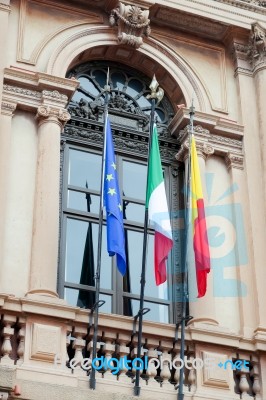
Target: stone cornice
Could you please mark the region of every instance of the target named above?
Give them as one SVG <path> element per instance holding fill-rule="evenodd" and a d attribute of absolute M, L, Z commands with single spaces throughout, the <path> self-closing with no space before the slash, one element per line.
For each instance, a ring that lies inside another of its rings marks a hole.
<path fill-rule="evenodd" d="M 45 105 L 64 109 L 67 105 L 74 92 L 79 84 L 79 82 L 73 79 L 62 78 L 42 73 L 34 73 L 30 71 L 19 70 L 10 68 L 6 68 L 4 73 L 3 100 L 4 103 L 12 103 L 17 104 L 17 108 L 35 111 L 40 105 Z"/>
<path fill-rule="evenodd" d="M 194 134 L 196 139 L 198 155 L 206 160 L 210 155 L 215 154 L 220 155 L 225 159 L 225 163 L 228 169 L 234 168 L 243 169 L 244 162 L 243 149 L 243 133 L 242 135 L 243 127 L 239 126 L 238 128 L 240 132 L 235 132 L 231 127 L 231 135 L 228 136 L 231 123 L 224 123 L 219 126 L 218 124 L 219 129 L 213 125 L 210 124 L 210 119 L 205 118 L 205 127 L 196 123 L 197 119 L 195 115 Z M 176 155 L 176 159 L 179 161 L 184 162 L 188 156 L 189 140 L 190 127 L 188 123 L 183 130 L 182 128 L 178 133 L 178 140 L 181 146 L 179 151 Z M 208 124 L 209 129 L 205 129 Z"/>
<path fill-rule="evenodd" d="M 255 12 L 266 14 L 266 2 L 262 0 L 212 0 L 218 2 L 228 4 L 236 7 Z"/>
<path fill-rule="evenodd" d="M 47 90 L 52 91 L 52 92 L 57 91 L 66 96 L 70 99 L 78 86 L 79 82 L 71 77 L 71 79 L 59 77 L 40 72 L 34 72 L 27 70 L 15 68 L 5 68 L 4 73 L 4 83 L 10 85 L 19 87 L 24 88 L 30 91 L 34 90 L 39 92 Z"/>
<path fill-rule="evenodd" d="M 195 125 L 199 125 L 206 129 L 208 129 L 212 135 L 219 135 L 223 137 L 228 138 L 235 139 L 241 143 L 243 139 L 244 126 L 240 125 L 233 121 L 225 119 L 215 115 L 204 113 L 205 112 L 195 111 L 194 121 Z M 180 108 L 172 120 L 169 125 L 169 129 L 172 135 L 178 138 L 181 130 L 189 124 L 190 119 L 189 112 L 189 108 Z"/>

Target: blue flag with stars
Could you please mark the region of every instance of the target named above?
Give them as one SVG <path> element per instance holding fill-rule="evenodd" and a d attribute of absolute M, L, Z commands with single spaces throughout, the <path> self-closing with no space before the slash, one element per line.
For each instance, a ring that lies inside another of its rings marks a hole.
<path fill-rule="evenodd" d="M 107 249 L 110 257 L 116 255 L 118 269 L 123 276 L 126 271 L 125 239 L 123 221 L 123 208 L 121 203 L 118 179 L 116 168 L 114 150 L 111 129 L 109 118 L 107 116 L 106 121 L 106 138 L 105 161 L 104 188 L 104 203 L 106 208 L 107 220 Z"/>

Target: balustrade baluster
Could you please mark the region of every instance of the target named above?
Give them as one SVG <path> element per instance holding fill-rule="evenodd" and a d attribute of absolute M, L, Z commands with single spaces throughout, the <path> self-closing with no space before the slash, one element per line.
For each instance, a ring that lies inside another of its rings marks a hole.
<path fill-rule="evenodd" d="M 3 318 L 3 322 L 4 326 L 3 331 L 3 341 L 1 351 L 2 349 L 2 355 L 1 364 L 9 365 L 13 365 L 15 361 L 11 358 L 12 356 L 12 349 L 11 338 L 14 334 L 14 329 L 13 327 L 17 320 L 16 316 L 10 315 L 4 315 Z"/>
<path fill-rule="evenodd" d="M 23 361 L 24 361 L 25 343 L 25 330 L 26 320 L 24 317 L 20 317 L 18 322 L 19 326 L 18 336 L 19 342 L 17 350 L 17 357 L 18 355 L 17 365 L 22 365 Z"/>
<path fill-rule="evenodd" d="M 75 375 L 82 376 L 86 376 L 87 372 L 87 371 L 83 370 L 82 367 L 83 359 L 84 359 L 83 355 L 83 351 L 85 347 L 86 343 L 84 339 L 87 333 L 87 329 L 84 325 L 84 327 L 79 326 L 75 326 L 73 334 L 75 338 L 73 342 L 73 349 L 75 349 L 75 354 L 74 356 L 75 362 L 73 366 L 73 371 Z"/>
<path fill-rule="evenodd" d="M 171 379 L 171 374 L 170 367 L 172 363 L 171 356 L 168 351 L 172 348 L 172 342 L 164 341 L 160 341 L 160 349 L 162 352 L 162 354 L 160 358 L 161 368 L 160 378 L 162 379 L 162 387 L 165 389 L 173 390 L 173 386 L 169 381 L 170 377 Z"/>
<path fill-rule="evenodd" d="M 130 336 L 127 334 L 119 333 L 118 338 L 119 347 L 118 351 L 119 353 L 120 359 L 125 358 L 127 359 L 130 351 L 129 347 L 127 345 L 130 341 Z M 118 379 L 120 382 L 129 383 L 129 378 L 126 374 L 128 370 L 124 362 L 119 374 Z M 131 365 L 130 370 L 131 372 L 132 367 Z"/>

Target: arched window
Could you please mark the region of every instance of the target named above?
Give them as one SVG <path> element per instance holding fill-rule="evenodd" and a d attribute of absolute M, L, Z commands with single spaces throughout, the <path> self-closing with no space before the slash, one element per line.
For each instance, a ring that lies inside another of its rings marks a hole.
<path fill-rule="evenodd" d="M 74 76 L 81 83 L 68 107 L 72 117 L 64 130 L 62 137 L 62 181 L 60 262 L 59 275 L 59 293 L 70 304 L 90 309 L 94 303 L 95 293 L 94 274 L 96 270 L 101 169 L 101 160 L 103 143 L 104 89 L 109 67 L 109 81 L 111 88 L 109 104 L 109 111 L 116 154 L 116 161 L 123 204 L 124 225 L 126 236 L 127 273 L 123 279 L 115 266 L 115 258 L 109 258 L 106 248 L 106 237 L 105 224 L 103 228 L 102 257 L 100 287 L 100 299 L 107 301 L 99 311 L 132 316 L 138 313 L 139 301 L 146 181 L 149 123 L 151 103 L 146 97 L 149 92 L 150 79 L 135 70 L 110 62 L 91 62 L 76 67 L 69 72 L 68 77 Z M 168 278 L 166 283 L 157 287 L 155 283 L 153 268 L 153 230 L 150 226 L 148 234 L 148 250 L 145 295 L 145 306 L 152 310 L 145 315 L 146 319 L 163 322 L 173 322 L 177 313 L 178 287 L 177 283 L 180 278 L 180 230 L 174 232 L 175 245 L 168 262 Z M 164 96 L 163 100 L 156 108 L 156 115 L 164 174 L 170 210 L 175 213 L 180 208 L 182 200 L 181 192 L 182 172 L 174 156 L 179 148 L 175 139 L 170 137 L 167 127 L 173 115 L 173 109 L 168 98 Z"/>

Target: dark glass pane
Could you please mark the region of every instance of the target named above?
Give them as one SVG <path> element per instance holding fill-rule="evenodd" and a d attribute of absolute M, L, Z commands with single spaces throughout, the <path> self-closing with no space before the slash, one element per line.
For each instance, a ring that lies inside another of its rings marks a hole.
<path fill-rule="evenodd" d="M 111 74 L 111 79 L 114 89 L 119 89 L 121 92 L 123 88 L 125 83 L 125 77 L 122 73 L 118 73 L 116 72 Z"/>
<path fill-rule="evenodd" d="M 127 161 L 123 161 L 123 191 L 124 195 L 130 197 L 144 201 L 145 201 L 146 190 L 147 168 L 145 165 L 134 163 Z"/>
<path fill-rule="evenodd" d="M 98 225 L 96 224 L 84 221 L 67 218 L 66 245 L 66 259 L 65 280 L 72 283 L 94 286 L 94 280 L 93 278 L 95 273 L 97 262 Z M 106 237 L 106 230 L 104 225 L 103 229 L 101 274 L 100 285 L 103 288 L 111 289 L 112 284 L 111 278 L 112 274 L 111 263 L 111 257 L 107 254 Z"/>
<path fill-rule="evenodd" d="M 75 306 L 79 306 L 81 308 L 90 308 L 94 305 L 95 301 L 95 293 L 89 291 L 73 289 L 69 288 L 65 288 L 65 293 L 64 297 L 69 305 Z M 100 312 L 109 313 L 113 312 L 112 311 L 112 296 L 105 295 L 100 293 L 100 300 L 104 300 L 105 304 L 99 309 Z M 82 297 L 83 301 L 80 300 Z"/>
<path fill-rule="evenodd" d="M 97 96 L 99 94 L 99 90 L 95 86 L 89 79 L 84 77 L 80 77 L 79 80 L 82 88 L 84 89 L 91 94 L 95 96 Z"/>
<path fill-rule="evenodd" d="M 73 306 L 77 306 L 81 308 L 92 308 L 95 302 L 95 293 L 91 291 L 79 290 L 75 289 L 65 288 L 65 293 L 64 297 L 68 304 Z"/>
<path fill-rule="evenodd" d="M 67 207 L 73 209 L 81 211 L 94 213 L 98 214 L 99 212 L 100 196 L 93 195 L 69 190 L 68 192 L 68 196 Z"/>
<path fill-rule="evenodd" d="M 148 99 L 147 100 L 145 96 L 141 96 L 138 100 L 138 103 L 141 108 L 149 108 L 147 109 L 151 108 L 151 103 Z M 149 112 L 148 110 L 147 115 L 150 115 L 150 111 Z M 148 95 L 148 92 L 147 93 Z"/>
<path fill-rule="evenodd" d="M 99 312 L 107 313 L 111 313 L 112 311 L 112 296 L 106 295 L 100 293 L 99 299 L 105 301 L 105 304 L 99 308 Z"/>
<path fill-rule="evenodd" d="M 144 223 L 145 206 L 126 201 L 124 201 L 124 219 L 141 223 Z"/>
<path fill-rule="evenodd" d="M 158 109 L 156 109 L 155 112 L 155 114 L 159 121 L 164 122 L 165 122 L 165 115 L 163 111 Z"/>
<path fill-rule="evenodd" d="M 142 261 L 143 243 L 143 233 L 126 230 L 126 251 L 128 268 L 124 280 L 124 291 L 138 295 L 140 294 L 140 281 Z M 147 261 L 146 262 L 146 275 L 145 296 L 154 297 L 152 298 L 168 299 L 167 282 L 157 287 L 155 283 L 154 270 L 154 235 L 148 235 Z"/>
<path fill-rule="evenodd" d="M 142 82 L 136 79 L 131 79 L 128 83 L 127 91 L 126 91 L 130 96 L 134 98 L 135 97 L 139 95 L 139 93 L 143 91 L 144 87 Z"/>
<path fill-rule="evenodd" d="M 149 308 L 150 310 L 148 313 L 143 316 L 143 320 L 154 321 L 164 323 L 169 323 L 169 306 L 167 305 L 157 304 L 149 302 L 144 302 L 144 308 Z M 137 314 L 139 310 L 139 301 L 134 299 L 128 299 L 124 298 L 124 306 L 126 302 L 131 304 L 132 314 L 128 314 L 124 311 L 124 315 L 133 316 L 137 315 Z"/>
<path fill-rule="evenodd" d="M 74 101 L 78 103 L 79 103 L 80 100 L 83 99 L 89 102 L 91 102 L 93 99 L 93 97 L 88 96 L 78 90 L 77 90 L 74 95 L 72 99 L 72 101 Z"/>
<path fill-rule="evenodd" d="M 101 173 L 101 156 L 83 151 L 73 149 L 69 149 L 69 164 L 68 183 L 71 185 L 86 188 L 86 186 L 90 189 L 96 190 L 100 191 Z"/>
<path fill-rule="evenodd" d="M 107 77 L 107 73 L 103 71 L 99 70 L 94 70 L 93 73 L 93 75 L 100 86 L 102 89 L 106 85 Z"/>

